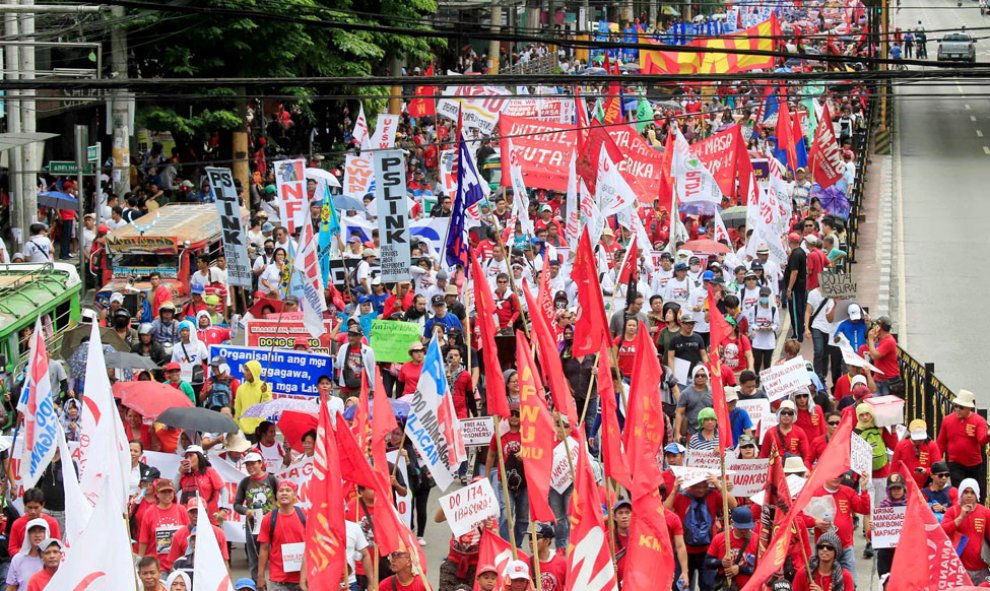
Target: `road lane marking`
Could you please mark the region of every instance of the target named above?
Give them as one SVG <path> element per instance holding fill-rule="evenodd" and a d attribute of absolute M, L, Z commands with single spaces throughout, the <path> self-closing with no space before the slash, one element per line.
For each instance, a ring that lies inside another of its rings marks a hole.
<path fill-rule="evenodd" d="M 979 137 L 983 137 L 983 133 L 981 130 L 977 129 L 976 132 L 977 136 Z"/>
<path fill-rule="evenodd" d="M 990 147 L 986 146 L 983 146 L 983 149 L 986 155 L 990 155 Z"/>
<path fill-rule="evenodd" d="M 964 106 L 966 110 L 971 110 L 970 104 L 966 103 Z"/>

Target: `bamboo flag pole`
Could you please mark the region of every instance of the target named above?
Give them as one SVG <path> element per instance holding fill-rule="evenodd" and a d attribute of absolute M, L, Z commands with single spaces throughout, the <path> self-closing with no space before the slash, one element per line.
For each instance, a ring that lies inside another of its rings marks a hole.
<path fill-rule="evenodd" d="M 533 559 L 534 575 L 534 579 L 537 591 L 542 591 L 542 584 L 540 566 L 540 560 L 536 535 L 536 527 L 535 520 L 530 517 L 530 531 L 531 547 Z"/>
<path fill-rule="evenodd" d="M 507 481 L 505 477 L 505 467 L 501 436 L 500 431 L 500 415 L 492 415 L 494 424 L 499 470 L 499 479 L 501 482 L 505 508 L 505 513 L 508 526 L 509 540 L 512 552 L 513 560 L 518 559 L 518 552 L 516 546 L 514 527 L 515 525 L 509 495 Z"/>

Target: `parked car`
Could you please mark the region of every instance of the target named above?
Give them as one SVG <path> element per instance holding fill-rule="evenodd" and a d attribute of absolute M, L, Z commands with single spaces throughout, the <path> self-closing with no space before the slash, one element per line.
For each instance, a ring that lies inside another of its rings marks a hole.
<path fill-rule="evenodd" d="M 957 60 L 975 62 L 976 58 L 975 44 L 976 40 L 966 33 L 951 33 L 944 36 L 938 41 L 937 60 L 942 61 Z"/>

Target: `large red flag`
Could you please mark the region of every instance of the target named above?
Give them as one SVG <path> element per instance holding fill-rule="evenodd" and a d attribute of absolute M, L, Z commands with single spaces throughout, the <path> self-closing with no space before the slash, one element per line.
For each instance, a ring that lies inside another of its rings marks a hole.
<path fill-rule="evenodd" d="M 577 283 L 578 317 L 574 327 L 574 338 L 571 353 L 576 356 L 593 354 L 600 350 L 601 344 L 609 341 L 608 323 L 597 269 L 596 258 L 591 245 L 588 227 L 586 225 L 579 240 L 570 278 Z"/>
<path fill-rule="evenodd" d="M 512 549 L 510 544 L 491 529 L 485 528 L 482 532 L 478 556 L 478 566 L 494 566 L 498 572 L 498 578 L 494 589 L 504 589 L 506 581 L 504 575 L 509 562 L 513 559 Z M 521 550 L 517 550 L 518 559 L 526 562 L 530 562 L 530 557 Z M 479 591 L 477 578 L 473 586 L 473 591 Z"/>
<path fill-rule="evenodd" d="M 566 417 L 572 430 L 578 427 L 578 417 L 573 395 L 564 375 L 555 337 L 548 326 L 543 311 L 542 302 L 534 302 L 528 286 L 524 285 L 523 291 L 532 322 L 532 334 L 536 337 L 540 353 L 540 365 L 549 384 L 551 396 L 555 409 Z M 540 294 L 540 300 L 545 292 L 541 283 Z"/>
<path fill-rule="evenodd" d="M 504 378 L 498 356 L 498 349 L 495 343 L 496 328 L 494 320 L 495 310 L 494 298 L 477 258 L 472 258 L 471 265 L 471 272 L 474 285 L 474 292 L 477 314 L 476 319 L 481 338 L 481 349 L 486 370 L 486 390 L 487 408 L 489 415 L 509 418 L 509 411 Z"/>
<path fill-rule="evenodd" d="M 571 531 L 569 547 L 567 553 L 569 573 L 566 583 L 565 591 L 618 591 L 618 586 L 614 566 L 610 555 L 608 539 L 602 513 L 602 500 L 588 461 L 586 453 L 579 453 L 577 464 L 570 509 Z M 586 443 L 583 434 L 579 433 L 580 444 L 584 450 Z"/>
<path fill-rule="evenodd" d="M 362 378 L 360 395 L 351 426 L 352 431 L 363 454 L 367 455 L 369 439 L 368 430 L 370 414 L 369 396 L 367 376 L 367 372 L 363 371 L 361 374 Z"/>
<path fill-rule="evenodd" d="M 715 411 L 718 423 L 719 443 L 720 453 L 724 455 L 726 449 L 730 449 L 734 446 L 731 421 L 725 397 L 724 386 L 721 377 L 720 358 L 719 351 L 721 344 L 730 333 L 732 329 L 716 305 L 713 290 L 709 285 L 708 292 L 708 297 L 710 324 L 710 360 L 713 368 L 712 375 L 712 389 L 713 407 Z"/>
<path fill-rule="evenodd" d="M 375 469 L 378 473 L 383 475 L 386 481 L 390 481 L 390 477 L 387 459 L 386 446 L 386 441 L 392 431 L 398 428 L 392 407 L 384 390 L 381 374 L 376 366 L 375 394 L 373 400 L 373 410 L 371 419 L 372 425 L 372 457 Z"/>
<path fill-rule="evenodd" d="M 633 516 L 626 549 L 625 566 L 622 583 L 622 591 L 649 591 L 670 589 L 674 578 L 675 563 L 664 512 L 663 501 L 657 488 L 646 494 L 632 500 Z"/>
<path fill-rule="evenodd" d="M 782 523 L 790 509 L 792 501 L 783 467 L 783 461 L 778 452 L 776 445 L 772 443 L 768 467 L 768 478 L 764 488 L 764 503 L 760 515 L 761 523 L 758 555 L 762 556 L 770 544 L 776 526 Z"/>
<path fill-rule="evenodd" d="M 658 489 L 662 482 L 661 470 L 657 458 L 663 446 L 664 436 L 664 417 L 660 393 L 657 386 L 661 381 L 663 370 L 659 363 L 657 351 L 646 327 L 641 322 L 636 340 L 636 353 L 629 392 L 628 409 L 624 438 L 625 447 L 627 451 L 631 481 L 630 491 L 633 499 Z"/>
<path fill-rule="evenodd" d="M 322 588 L 331 589 L 338 587 L 346 566 L 346 529 L 342 502 L 343 492 L 336 442 L 328 406 L 321 403 L 313 465 L 313 472 L 309 490 L 311 507 L 306 525 L 306 539 L 305 548 L 307 580 L 314 589 Z"/>
<path fill-rule="evenodd" d="M 841 150 L 835 135 L 830 112 L 825 104 L 815 134 L 809 154 L 809 165 L 814 181 L 825 188 L 835 184 L 843 175 L 845 167 L 841 157 Z"/>
<path fill-rule="evenodd" d="M 601 405 L 602 421 L 602 451 L 605 475 L 614 479 L 627 489 L 632 488 L 632 480 L 627 458 L 623 447 L 617 415 L 618 408 L 615 389 L 609 361 L 610 357 L 607 343 L 602 342 L 597 375 L 599 400 Z"/>
<path fill-rule="evenodd" d="M 669 126 L 662 156 L 663 156 L 661 167 L 661 180 L 658 186 L 658 196 L 659 204 L 669 211 L 673 205 L 673 193 L 674 181 L 672 172 L 674 151 L 674 135 L 672 127 Z"/>
<path fill-rule="evenodd" d="M 947 535 L 933 514 L 910 472 L 902 462 L 899 468 L 907 484 L 908 502 L 903 526 L 895 552 L 886 589 L 890 591 L 943 591 L 968 586 L 973 584 Z M 919 559 L 925 556 L 929 557 L 927 561 Z"/>
<path fill-rule="evenodd" d="M 437 93 L 437 87 L 432 85 L 415 87 L 415 97 L 408 103 L 408 112 L 410 117 L 417 119 L 426 116 L 436 116 L 436 108 L 435 97 Z M 428 78 L 434 76 L 434 66 L 432 63 L 423 75 Z"/>
<path fill-rule="evenodd" d="M 782 96 L 779 104 L 776 124 L 775 129 L 778 147 L 786 152 L 787 156 L 787 165 L 792 170 L 797 170 L 797 164 L 796 139 L 793 134 L 793 124 L 786 98 Z"/>
<path fill-rule="evenodd" d="M 784 565 L 791 543 L 793 531 L 792 526 L 797 515 L 802 512 L 814 495 L 823 486 L 826 481 L 849 470 L 850 466 L 850 453 L 852 428 L 855 419 L 853 414 L 845 414 L 811 475 L 782 523 L 777 528 L 770 544 L 758 563 L 751 578 L 740 591 L 755 591 L 761 588 L 766 581 Z"/>
<path fill-rule="evenodd" d="M 639 256 L 637 247 L 636 236 L 633 235 L 620 266 L 617 284 L 622 285 L 628 283 L 631 279 L 636 280 L 638 277 Z"/>
<path fill-rule="evenodd" d="M 520 399 L 520 427 L 521 449 L 519 454 L 525 469 L 531 517 L 537 521 L 550 522 L 557 520 L 548 502 L 553 461 L 554 437 L 555 432 L 552 418 L 546 405 L 543 386 L 532 360 L 532 353 L 528 342 L 522 332 L 516 331 L 516 365 L 519 377 Z"/>

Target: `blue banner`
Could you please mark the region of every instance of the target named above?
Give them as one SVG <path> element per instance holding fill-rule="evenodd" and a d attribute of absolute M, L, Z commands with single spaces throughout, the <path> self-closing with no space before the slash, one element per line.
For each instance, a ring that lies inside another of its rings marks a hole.
<path fill-rule="evenodd" d="M 325 375 L 332 377 L 333 367 L 333 359 L 326 355 L 287 350 L 221 345 L 211 345 L 210 350 L 210 357 L 219 356 L 225 358 L 230 368 L 230 376 L 243 381 L 242 364 L 255 359 L 262 365 L 262 379 L 269 384 L 275 398 L 287 396 L 299 397 L 304 396 L 313 397 L 318 396 L 317 383 L 320 376 Z"/>

